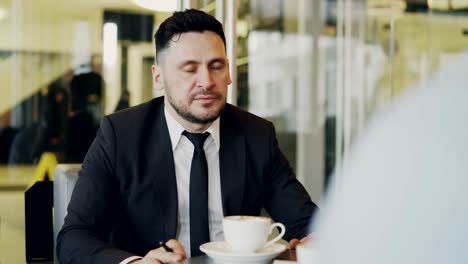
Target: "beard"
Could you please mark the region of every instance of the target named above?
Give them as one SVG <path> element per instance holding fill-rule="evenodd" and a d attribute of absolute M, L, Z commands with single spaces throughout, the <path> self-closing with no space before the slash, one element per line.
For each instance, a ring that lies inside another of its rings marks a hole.
<path fill-rule="evenodd" d="M 187 121 L 191 123 L 198 124 L 207 124 L 212 122 L 216 120 L 221 114 L 226 104 L 225 100 L 222 102 L 218 109 L 213 109 L 211 113 L 207 114 L 200 114 L 198 115 L 192 111 L 190 111 L 189 106 L 183 103 L 179 103 L 174 100 L 170 95 L 166 94 L 169 103 L 177 113 L 180 116 Z M 222 98 L 222 95 L 215 93 L 208 94 L 214 96 L 219 100 Z M 193 101 L 196 95 L 190 97 L 190 102 L 194 102 Z"/>

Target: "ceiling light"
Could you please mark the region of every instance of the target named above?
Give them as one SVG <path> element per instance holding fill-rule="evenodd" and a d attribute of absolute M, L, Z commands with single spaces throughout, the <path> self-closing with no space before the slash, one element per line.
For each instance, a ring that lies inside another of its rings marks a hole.
<path fill-rule="evenodd" d="M 6 18 L 8 14 L 6 8 L 0 7 L 0 21 L 5 19 Z"/>
<path fill-rule="evenodd" d="M 167 12 L 176 11 L 178 6 L 177 3 L 179 2 L 175 0 L 131 0 L 132 2 L 141 7 L 152 10 L 157 11 L 163 11 Z"/>

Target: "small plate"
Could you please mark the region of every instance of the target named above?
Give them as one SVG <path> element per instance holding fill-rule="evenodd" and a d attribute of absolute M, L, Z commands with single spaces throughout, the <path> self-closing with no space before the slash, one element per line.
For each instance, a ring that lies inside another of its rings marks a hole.
<path fill-rule="evenodd" d="M 240 253 L 232 252 L 225 241 L 212 241 L 204 244 L 200 246 L 200 250 L 205 253 L 217 263 L 228 264 L 237 264 L 241 263 L 258 264 L 270 263 L 273 259 L 281 253 L 286 250 L 286 246 L 279 243 L 275 243 L 268 247 L 264 248 L 257 252 L 251 253 Z"/>

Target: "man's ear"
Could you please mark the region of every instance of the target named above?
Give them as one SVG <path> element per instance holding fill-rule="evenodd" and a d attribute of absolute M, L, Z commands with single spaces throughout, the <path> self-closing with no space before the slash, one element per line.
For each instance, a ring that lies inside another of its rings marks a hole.
<path fill-rule="evenodd" d="M 153 83 L 154 89 L 159 90 L 159 91 L 164 89 L 164 82 L 161 70 L 161 68 L 159 65 L 155 64 L 156 65 L 152 65 L 151 69 L 152 71 L 153 79 Z"/>
<path fill-rule="evenodd" d="M 230 66 L 229 68 L 230 64 L 228 59 L 227 62 L 227 85 L 230 85 L 232 82 L 230 71 Z"/>

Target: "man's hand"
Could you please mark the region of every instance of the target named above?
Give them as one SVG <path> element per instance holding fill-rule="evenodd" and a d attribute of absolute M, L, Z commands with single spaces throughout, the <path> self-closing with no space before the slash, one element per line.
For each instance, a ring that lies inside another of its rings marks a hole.
<path fill-rule="evenodd" d="M 304 243 L 311 242 L 313 238 L 313 233 L 310 234 L 300 240 L 298 239 L 294 239 L 290 240 L 289 245 L 290 243 L 290 248 L 292 249 L 296 248 L 297 245 Z"/>
<path fill-rule="evenodd" d="M 173 252 L 168 252 L 162 247 L 149 251 L 144 258 L 130 262 L 132 264 L 151 264 L 174 263 L 180 263 L 186 259 L 186 255 L 185 251 L 180 243 L 176 239 L 172 239 L 165 243 Z"/>

